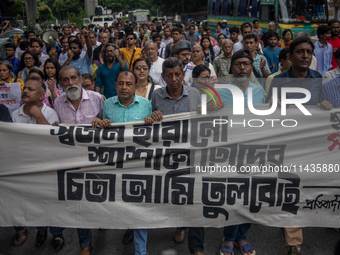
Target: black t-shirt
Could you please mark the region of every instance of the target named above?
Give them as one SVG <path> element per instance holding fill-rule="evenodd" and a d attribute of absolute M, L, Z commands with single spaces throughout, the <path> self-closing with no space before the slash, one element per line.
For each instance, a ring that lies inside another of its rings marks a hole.
<path fill-rule="evenodd" d="M 6 106 L 2 104 L 0 104 L 0 121 L 5 122 L 12 122 L 12 119 L 10 114 Z"/>

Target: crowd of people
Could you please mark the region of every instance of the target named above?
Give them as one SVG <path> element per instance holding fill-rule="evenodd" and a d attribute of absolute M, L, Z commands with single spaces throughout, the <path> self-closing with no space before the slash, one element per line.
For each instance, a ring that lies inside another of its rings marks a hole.
<path fill-rule="evenodd" d="M 275 32 L 275 24 L 269 23 L 268 31 L 263 32 L 257 19 L 251 23 L 245 22 L 239 27 L 227 27 L 227 21 L 223 20 L 217 26 L 215 33 L 211 35 L 211 30 L 195 23 L 174 26 L 169 23 L 155 21 L 152 25 L 120 22 L 99 28 L 92 26 L 77 29 L 76 25 L 58 27 L 54 28 L 59 36 L 60 51 L 38 38 L 35 31 L 28 31 L 26 40 L 20 40 L 18 48 L 13 44 L 6 44 L 6 58 L 0 61 L 0 86 L 19 81 L 22 92 L 20 108 L 10 113 L 6 107 L 0 104 L 0 120 L 10 122 L 52 125 L 73 124 L 91 124 L 93 128 L 99 127 L 108 128 L 113 123 L 141 120 L 148 124 L 163 120 L 163 116 L 200 110 L 201 106 L 201 96 L 217 83 L 237 85 L 244 92 L 244 104 L 248 102 L 248 88 L 252 88 L 252 96 L 253 104 L 280 102 L 281 94 L 273 100 L 273 88 L 292 87 L 302 87 L 311 91 L 311 99 L 305 104 L 314 105 L 326 110 L 340 106 L 339 80 L 340 70 L 340 41 L 339 37 L 340 21 L 332 20 L 326 25 L 320 25 L 317 31 L 318 41 L 313 44 L 308 33 L 302 32 L 294 35 L 290 29 L 284 30 L 281 37 Z M 245 255 L 255 255 L 255 248 L 245 239 L 250 223 L 224 227 L 224 238 L 220 251 L 222 255 L 234 255 L 234 248 L 239 248 Z M 204 228 L 177 228 L 174 237 L 175 243 L 183 243 L 187 234 L 190 254 L 202 255 L 204 251 Z M 135 255 L 146 255 L 147 229 L 127 230 L 123 239 L 124 244 L 135 243 Z M 301 228 L 285 228 L 286 249 L 289 255 L 299 255 L 303 238 Z M 92 247 L 92 236 L 91 229 L 77 229 L 81 250 L 79 255 L 90 254 Z M 208 110 L 219 110 L 225 105 L 233 105 L 233 97 L 230 90 L 224 88 L 217 90 L 223 104 L 208 103 Z M 53 246 L 56 251 L 61 250 L 65 241 L 62 235 L 64 228 L 50 226 L 50 232 L 53 236 Z M 26 241 L 27 230 L 23 225 L 15 228 L 14 246 L 20 246 Z M 46 239 L 48 227 L 37 227 L 36 246 L 41 246 Z M 300 93 L 290 93 L 289 98 L 303 98 Z M 299 78 L 319 78 L 306 82 L 301 82 Z M 282 82 L 284 78 L 300 82 Z"/>

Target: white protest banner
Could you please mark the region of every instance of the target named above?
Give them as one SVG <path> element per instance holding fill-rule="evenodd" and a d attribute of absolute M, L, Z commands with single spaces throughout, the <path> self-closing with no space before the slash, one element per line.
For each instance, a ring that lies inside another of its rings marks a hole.
<path fill-rule="evenodd" d="M 19 82 L 16 82 L 12 83 L 6 83 L 2 86 L 0 86 L 0 104 L 4 104 L 8 109 L 10 113 L 11 113 L 16 110 L 20 107 L 21 93 L 20 83 Z"/>
<path fill-rule="evenodd" d="M 2 142 L 0 180 L 1 226 L 53 226 L 95 228 L 155 228 L 189 226 L 219 227 L 247 222 L 279 227 L 339 227 L 340 189 L 339 179 L 340 165 L 339 157 L 340 147 L 340 110 L 324 111 L 315 107 L 307 108 L 313 116 L 304 116 L 297 108 L 289 107 L 283 119 L 278 110 L 270 116 L 253 116 L 246 110 L 243 116 L 232 116 L 230 106 L 207 116 L 193 114 L 181 114 L 165 117 L 161 123 L 146 125 L 140 122 L 114 124 L 109 129 L 93 128 L 86 126 L 54 126 L 0 123 L 0 138 Z"/>

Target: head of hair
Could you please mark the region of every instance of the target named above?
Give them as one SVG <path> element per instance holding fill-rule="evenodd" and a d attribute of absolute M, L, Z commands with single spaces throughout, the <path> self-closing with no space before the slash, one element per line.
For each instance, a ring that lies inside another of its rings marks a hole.
<path fill-rule="evenodd" d="M 91 74 L 87 73 L 85 73 L 81 75 L 82 79 L 85 80 L 86 79 L 91 80 L 92 84 L 94 81 L 94 79 Z"/>
<path fill-rule="evenodd" d="M 183 68 L 183 64 L 181 60 L 177 58 L 171 57 L 169 58 L 168 58 L 163 62 L 162 67 L 162 72 L 164 75 L 167 68 L 171 69 L 176 67 L 179 66 L 182 72 Z"/>
<path fill-rule="evenodd" d="M 260 20 L 256 19 L 251 22 L 254 24 L 257 22 L 260 22 L 258 21 Z"/>
<path fill-rule="evenodd" d="M 163 31 L 166 31 L 164 30 L 169 29 L 170 33 L 171 31 L 170 27 L 166 26 L 167 27 L 164 27 Z"/>
<path fill-rule="evenodd" d="M 124 70 L 120 72 L 119 73 L 117 76 L 117 80 L 118 82 L 118 78 L 121 74 L 125 74 L 126 76 L 130 73 L 134 75 L 133 76 L 135 79 L 135 85 L 138 81 L 138 78 L 136 74 L 133 72 L 129 70 Z"/>
<path fill-rule="evenodd" d="M 67 36 L 63 36 L 60 41 L 61 42 L 66 39 L 67 41 L 68 39 L 68 37 Z"/>
<path fill-rule="evenodd" d="M 156 27 L 156 31 L 159 33 L 162 29 L 162 26 L 161 25 L 157 25 Z"/>
<path fill-rule="evenodd" d="M 34 65 L 36 66 L 40 66 L 41 64 L 37 55 L 34 51 L 28 50 L 26 51 L 22 54 L 20 63 L 23 69 L 25 67 L 24 60 L 25 55 L 30 54 L 34 59 Z"/>
<path fill-rule="evenodd" d="M 270 32 L 268 35 L 268 39 L 273 38 L 271 37 L 276 37 L 279 41 L 279 37 L 278 33 L 274 32 Z"/>
<path fill-rule="evenodd" d="M 80 41 L 81 40 L 76 39 L 74 41 L 73 39 L 70 43 L 69 41 L 69 47 L 71 47 L 71 44 L 77 44 L 80 50 L 82 50 L 83 47 Z"/>
<path fill-rule="evenodd" d="M 182 34 L 182 29 L 178 27 L 174 27 L 171 32 L 171 33 L 175 32 L 179 32 L 177 33 Z"/>
<path fill-rule="evenodd" d="M 300 31 L 302 32 L 298 32 L 295 37 L 295 39 L 299 37 L 306 37 L 310 39 L 310 35 L 305 31 Z"/>
<path fill-rule="evenodd" d="M 45 78 L 43 72 L 39 69 L 31 69 L 29 72 L 29 76 L 31 73 L 35 73 L 38 74 L 41 78 L 41 80 L 44 80 Z"/>
<path fill-rule="evenodd" d="M 238 35 L 239 31 L 239 28 L 235 26 L 233 28 L 232 26 L 229 30 L 230 33 L 237 33 Z"/>
<path fill-rule="evenodd" d="M 106 51 L 108 47 L 114 47 L 115 50 L 120 48 L 116 45 L 111 43 L 108 43 L 102 47 L 101 52 L 103 59 L 104 63 L 107 63 L 108 61 L 106 55 Z M 118 60 L 116 57 L 115 63 L 119 62 L 118 61 Z M 121 56 L 121 53 L 120 54 Z"/>
<path fill-rule="evenodd" d="M 32 32 L 35 36 L 35 32 L 33 30 L 29 30 L 27 33 L 27 35 L 31 34 Z"/>
<path fill-rule="evenodd" d="M 244 41 L 248 39 L 254 39 L 256 43 L 258 40 L 257 36 L 256 36 L 253 34 L 249 34 L 245 36 Z"/>
<path fill-rule="evenodd" d="M 290 50 L 289 48 L 291 47 L 287 47 L 283 49 L 282 49 L 279 54 L 278 59 L 279 57 L 279 61 L 284 60 L 288 59 L 287 58 L 287 54 L 291 52 L 289 52 Z"/>
<path fill-rule="evenodd" d="M 320 39 L 323 34 L 324 36 L 324 34 L 329 32 L 330 30 L 331 32 L 331 28 L 329 26 L 325 25 L 320 25 L 317 30 L 317 35 L 319 39 Z"/>
<path fill-rule="evenodd" d="M 19 48 L 24 51 L 29 47 L 29 42 L 27 41 L 22 41 L 21 43 L 20 41 Z"/>
<path fill-rule="evenodd" d="M 36 23 L 37 23 L 41 20 L 39 18 L 36 18 Z"/>
<path fill-rule="evenodd" d="M 96 38 L 96 33 L 93 31 L 88 31 L 88 35 L 93 34 Z"/>
<path fill-rule="evenodd" d="M 156 48 L 157 49 L 158 48 L 157 44 L 153 41 L 148 41 L 144 44 L 144 48 L 146 48 L 146 46 L 150 45 L 148 44 L 153 44 Z"/>
<path fill-rule="evenodd" d="M 46 88 L 44 84 L 39 78 L 35 77 L 28 77 L 25 81 L 26 84 L 28 81 L 35 81 L 39 83 L 41 91 L 41 93 L 45 94 L 46 90 Z"/>
<path fill-rule="evenodd" d="M 198 48 L 204 55 L 204 50 L 202 46 L 200 45 L 194 45 L 192 48 L 192 52 L 194 48 Z"/>
<path fill-rule="evenodd" d="M 209 42 L 209 48 L 213 53 L 213 46 L 211 42 L 209 37 L 207 36 L 202 36 L 200 42 L 200 44 L 203 48 L 203 44 L 202 44 L 204 40 L 208 40 Z"/>
<path fill-rule="evenodd" d="M 0 60 L 0 66 L 2 64 L 6 66 L 9 70 L 10 71 L 14 70 L 13 69 L 13 66 L 9 61 L 5 60 Z"/>
<path fill-rule="evenodd" d="M 208 73 L 211 74 L 211 71 L 206 65 L 202 64 L 201 65 L 197 65 L 193 70 L 192 73 L 192 77 L 194 78 L 198 78 L 201 73 L 205 71 L 206 71 L 210 72 Z"/>
<path fill-rule="evenodd" d="M 192 23 L 191 26 L 190 24 L 188 28 L 190 29 L 192 26 L 195 30 L 195 27 Z"/>
<path fill-rule="evenodd" d="M 224 39 L 222 42 L 221 46 L 223 47 L 225 43 L 229 42 L 233 47 L 233 43 L 231 39 Z"/>
<path fill-rule="evenodd" d="M 290 53 L 292 56 L 295 49 L 299 44 L 306 43 L 310 44 L 313 50 L 313 52 L 315 47 L 311 40 L 307 37 L 303 36 L 300 36 L 296 38 L 295 39 L 291 44 L 289 48 L 290 48 Z"/>
<path fill-rule="evenodd" d="M 54 66 L 56 70 L 56 81 L 58 85 L 59 81 L 59 73 L 61 69 L 61 65 L 59 64 L 58 60 L 57 60 L 53 58 L 49 58 L 45 61 L 44 68 L 44 72 L 45 78 L 47 81 L 48 77 L 46 73 L 46 67 L 47 63 L 52 63 Z"/>
<path fill-rule="evenodd" d="M 289 31 L 292 35 L 292 31 L 289 29 L 285 29 L 282 34 L 282 37 L 284 37 Z"/>
<path fill-rule="evenodd" d="M 155 41 L 157 38 L 161 38 L 162 40 L 162 36 L 160 34 L 156 33 L 157 34 L 152 35 L 152 41 Z"/>
<path fill-rule="evenodd" d="M 16 50 L 16 46 L 12 43 L 7 43 L 9 44 L 5 44 L 5 48 L 11 48 L 15 51 Z"/>
<path fill-rule="evenodd" d="M 187 39 L 186 34 L 184 33 L 182 33 L 182 36 L 186 37 L 184 38 Z"/>
<path fill-rule="evenodd" d="M 252 29 L 252 25 L 248 22 L 246 22 L 242 24 L 241 26 L 241 30 L 242 34 L 244 29 L 249 27 L 250 28 Z"/>
<path fill-rule="evenodd" d="M 218 41 L 220 38 L 220 36 L 224 37 L 224 39 L 227 39 L 226 35 L 225 35 L 222 33 L 221 32 L 218 36 Z"/>
<path fill-rule="evenodd" d="M 134 39 L 138 39 L 137 38 L 136 34 L 132 32 L 132 33 L 127 34 L 126 37 L 127 39 L 127 37 L 132 35 Z"/>
<path fill-rule="evenodd" d="M 61 82 L 62 78 L 62 73 L 67 70 L 72 69 L 76 72 L 77 77 L 81 77 L 79 70 L 74 66 L 64 66 L 66 67 L 62 67 L 59 73 L 59 77 L 58 78 Z"/>
<path fill-rule="evenodd" d="M 340 25 L 340 21 L 337 19 L 332 19 L 328 21 L 328 26 L 332 27 L 330 26 L 334 23 L 339 23 Z"/>
<path fill-rule="evenodd" d="M 33 43 L 36 42 L 39 44 L 40 48 L 43 48 L 43 43 L 39 40 L 35 38 L 31 40 L 30 41 L 30 47 L 32 47 Z"/>
<path fill-rule="evenodd" d="M 151 66 L 151 63 L 149 59 L 145 58 L 138 58 L 140 59 L 136 59 L 133 63 L 133 71 L 135 67 L 138 62 L 144 61 L 147 65 L 150 70 Z"/>

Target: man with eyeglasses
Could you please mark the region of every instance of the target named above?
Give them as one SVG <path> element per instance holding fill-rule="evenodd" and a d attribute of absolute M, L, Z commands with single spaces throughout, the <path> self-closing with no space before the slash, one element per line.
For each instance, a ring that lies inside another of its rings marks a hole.
<path fill-rule="evenodd" d="M 104 87 L 104 95 L 107 99 L 117 95 L 117 92 L 115 84 L 117 80 L 117 77 L 120 72 L 124 70 L 128 70 L 127 64 L 122 58 L 119 50 L 117 46 L 109 43 L 104 46 L 101 53 L 103 57 L 104 64 L 100 65 L 97 71 L 97 77 L 95 90 L 98 92 Z"/>
<path fill-rule="evenodd" d="M 340 40 L 339 36 L 340 26 L 340 21 L 336 19 L 333 19 L 328 22 L 328 25 L 331 29 L 331 37 L 328 41 L 328 43 L 332 45 L 333 51 L 333 55 L 337 50 L 339 47 L 340 49 Z M 332 66 L 331 70 L 332 70 L 338 67 L 338 64 L 335 59 L 334 54 L 332 57 L 332 63 L 331 61 Z"/>
<path fill-rule="evenodd" d="M 121 53 L 122 53 L 123 59 L 127 64 L 128 68 L 132 71 L 133 62 L 137 59 L 142 57 L 142 50 L 141 48 L 137 48 L 135 45 L 137 37 L 136 36 L 134 33 L 129 33 L 127 36 L 126 41 L 127 39 L 127 47 L 123 48 L 120 49 Z"/>
<path fill-rule="evenodd" d="M 252 88 L 252 98 L 253 104 L 265 104 L 265 99 L 264 90 L 261 86 L 250 81 L 251 74 L 253 70 L 253 58 L 251 52 L 248 50 L 243 49 L 234 53 L 231 59 L 231 65 L 229 73 L 233 74 L 234 78 L 229 84 L 236 86 L 242 90 L 244 95 L 244 104 L 247 104 L 248 100 L 248 88 Z M 255 249 L 247 240 L 245 235 L 252 224 L 248 223 L 224 227 L 224 240 L 219 254 L 228 255 L 234 254 L 234 245 L 238 247 L 242 252 L 243 254 L 250 255 L 255 254 Z M 226 88 L 222 88 L 217 90 L 218 95 L 220 96 L 221 100 L 224 105 L 233 105 L 233 96 L 230 90 Z M 196 233 L 201 239 L 201 243 L 195 245 L 203 248 L 204 229 Z M 196 253 L 200 255 L 204 253 Z"/>

